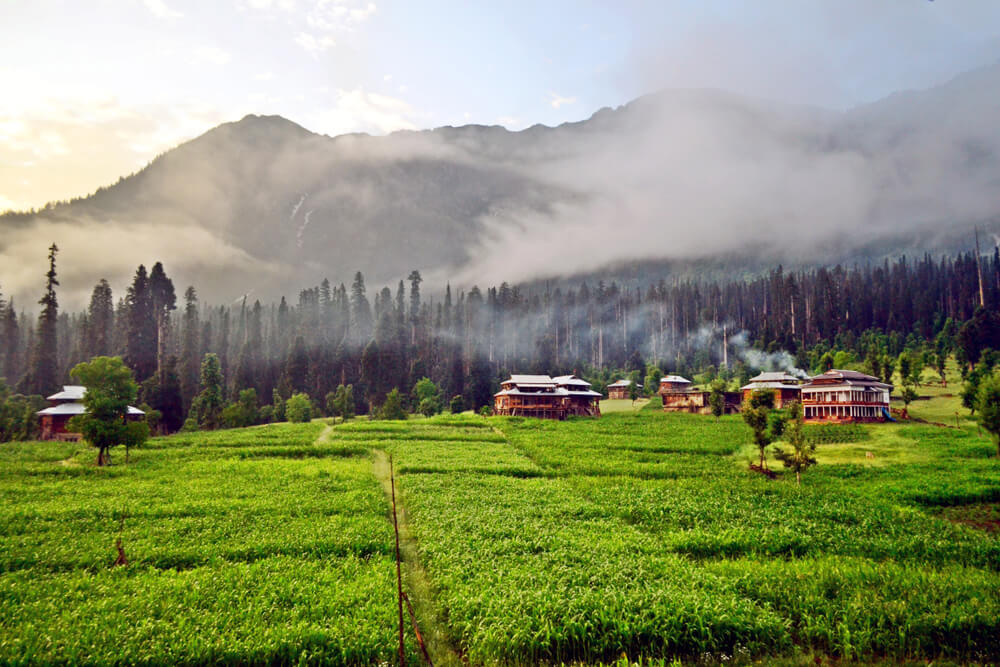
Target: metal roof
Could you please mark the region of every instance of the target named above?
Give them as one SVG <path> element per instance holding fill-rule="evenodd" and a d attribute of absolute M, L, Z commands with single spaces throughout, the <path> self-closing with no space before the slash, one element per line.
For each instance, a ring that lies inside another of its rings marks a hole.
<path fill-rule="evenodd" d="M 856 386 L 866 386 L 887 389 L 892 389 L 892 385 L 881 382 L 878 378 L 857 371 L 847 370 L 832 369 L 824 373 L 813 377 L 806 386 L 815 385 L 815 388 L 826 387 L 833 387 L 841 385 Z M 829 381 L 834 381 L 827 384 L 815 384 L 818 380 Z"/>
<path fill-rule="evenodd" d="M 516 374 L 512 374 L 509 379 L 504 382 L 507 383 L 511 382 L 517 384 L 530 384 L 551 385 L 556 383 L 549 375 L 538 375 Z"/>
<path fill-rule="evenodd" d="M 574 385 L 590 387 L 592 384 L 574 375 L 567 375 L 565 376 L 559 376 L 552 379 L 557 385 Z"/>
<path fill-rule="evenodd" d="M 749 383 L 762 382 L 798 383 L 800 378 L 795 377 L 788 373 L 783 371 L 777 372 L 763 372 L 756 376 L 749 379 Z"/>
<path fill-rule="evenodd" d="M 665 382 L 674 383 L 682 383 L 691 384 L 691 381 L 678 375 L 669 375 L 661 378 L 660 381 L 661 383 Z"/>
<path fill-rule="evenodd" d="M 551 392 L 523 392 L 516 388 L 512 389 L 505 389 L 498 392 L 493 396 L 501 396 L 505 395 L 510 396 L 547 397 L 564 397 L 570 395 L 571 392 L 561 388 L 557 388 Z"/>
<path fill-rule="evenodd" d="M 631 385 L 631 380 L 623 379 L 607 385 L 607 387 L 626 387 Z M 637 384 L 638 387 L 642 387 L 642 384 Z"/>
<path fill-rule="evenodd" d="M 86 387 L 75 385 L 64 385 L 63 390 L 47 397 L 47 400 L 53 401 L 60 400 L 81 400 L 86 392 Z"/>
<path fill-rule="evenodd" d="M 571 390 L 567 393 L 572 396 L 602 397 L 603 395 L 601 393 L 591 390 L 577 391 Z"/>
<path fill-rule="evenodd" d="M 769 389 L 785 389 L 800 390 L 801 386 L 797 384 L 788 384 L 781 382 L 774 381 L 770 382 L 766 381 L 752 381 L 740 388 L 742 391 L 746 390 Z"/>
<path fill-rule="evenodd" d="M 37 412 L 36 415 L 75 415 L 84 414 L 86 410 L 84 405 L 77 402 L 69 402 L 49 407 Z M 144 415 L 144 412 L 132 406 L 128 406 L 128 415 Z"/>

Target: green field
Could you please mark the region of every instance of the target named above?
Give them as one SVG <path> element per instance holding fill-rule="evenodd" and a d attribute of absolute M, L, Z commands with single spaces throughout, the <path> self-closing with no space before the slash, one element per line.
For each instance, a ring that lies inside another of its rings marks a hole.
<path fill-rule="evenodd" d="M 830 658 L 865 662 L 938 660 L 988 662 L 1000 661 L 1000 466 L 993 443 L 966 422 L 961 429 L 918 423 L 806 429 L 818 446 L 819 466 L 806 472 L 800 487 L 790 475 L 771 481 L 746 469 L 756 451 L 740 418 L 666 414 L 654 407 L 562 422 L 460 415 L 396 422 L 358 420 L 338 425 L 283 425 L 157 439 L 107 470 L 93 467 L 93 452 L 80 445 L 48 443 L 8 444 L 0 452 L 0 663 L 390 663 L 396 656 L 396 604 L 392 528 L 387 493 L 389 456 L 395 471 L 403 533 L 404 580 L 436 664 L 659 662 L 746 662 L 776 659 L 795 665 Z M 119 533 L 130 564 L 113 568 Z M 408 626 L 409 662 L 421 661 Z"/>

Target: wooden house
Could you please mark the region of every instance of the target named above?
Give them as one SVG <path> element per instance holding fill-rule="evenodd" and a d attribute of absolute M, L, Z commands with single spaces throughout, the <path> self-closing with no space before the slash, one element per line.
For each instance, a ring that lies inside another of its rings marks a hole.
<path fill-rule="evenodd" d="M 661 378 L 658 393 L 662 395 L 669 393 L 686 392 L 692 388 L 692 382 L 678 375 L 669 375 Z"/>
<path fill-rule="evenodd" d="M 567 395 L 568 414 L 571 415 L 600 417 L 601 416 L 599 403 L 602 397 L 600 393 L 592 390 L 592 384 L 573 375 L 553 377 L 557 388 L 566 391 Z"/>
<path fill-rule="evenodd" d="M 802 401 L 805 420 L 813 422 L 869 422 L 884 421 L 890 418 L 889 403 L 892 386 L 881 382 L 878 378 L 855 371 L 834 369 L 814 377 L 801 387 Z"/>
<path fill-rule="evenodd" d="M 607 385 L 608 394 L 610 399 L 626 400 L 630 399 L 630 388 L 632 383 L 631 380 L 623 379 Z M 640 383 L 637 388 L 641 391 L 643 387 Z"/>
<path fill-rule="evenodd" d="M 749 380 L 748 384 L 741 387 L 742 401 L 748 401 L 752 392 L 764 389 L 770 389 L 774 391 L 775 399 L 775 408 L 782 408 L 792 403 L 801 401 L 801 387 L 799 379 L 785 372 L 763 372 Z"/>
<path fill-rule="evenodd" d="M 82 402 L 86 390 L 84 386 L 69 385 L 63 387 L 62 391 L 47 397 L 51 405 L 37 413 L 40 419 L 42 440 L 61 440 L 76 441 L 81 439 L 81 434 L 66 430 L 68 422 L 73 416 L 84 414 L 86 410 Z M 144 412 L 132 406 L 128 406 L 127 420 L 136 420 L 144 417 Z"/>
<path fill-rule="evenodd" d="M 568 412 L 568 391 L 558 388 L 553 379 L 547 375 L 512 375 L 509 379 L 501 383 L 501 391 L 495 394 L 494 415 L 525 416 L 565 420 Z"/>
<path fill-rule="evenodd" d="M 686 412 L 698 414 L 711 414 L 711 407 L 709 399 L 710 391 L 693 390 L 691 381 L 674 374 L 661 378 L 659 391 L 665 412 Z M 741 404 L 741 394 L 737 392 L 724 392 L 724 414 L 731 414 L 739 412 Z"/>

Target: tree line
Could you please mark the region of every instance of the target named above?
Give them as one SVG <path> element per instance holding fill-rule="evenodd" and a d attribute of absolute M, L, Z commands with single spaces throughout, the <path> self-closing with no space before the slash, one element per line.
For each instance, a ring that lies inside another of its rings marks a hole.
<path fill-rule="evenodd" d="M 193 285 L 179 296 L 162 263 L 138 267 L 124 295 L 115 300 L 107 280 L 95 284 L 87 310 L 67 313 L 58 309 L 57 246 L 51 245 L 38 316 L 33 319 L 0 293 L 0 376 L 8 379 L 2 391 L 21 413 L 39 404 L 33 397 L 56 391 L 76 364 L 101 356 L 121 356 L 140 384 L 138 400 L 159 413 L 161 430 L 176 431 L 192 416 L 211 414 L 210 427 L 224 424 L 220 411 L 251 403 L 270 407 L 269 419 L 292 395 L 305 394 L 319 412 L 329 413 L 349 399 L 353 414 L 365 414 L 383 405 L 392 390 L 405 407 L 419 408 L 418 383 L 427 377 L 439 394 L 436 405 L 477 410 L 489 404 L 500 380 L 512 373 L 578 374 L 594 382 L 597 389 L 632 372 L 647 373 L 653 368 L 685 375 L 703 371 L 743 380 L 758 369 L 789 364 L 810 371 L 854 361 L 890 376 L 900 354 L 919 350 L 924 363 L 934 364 L 934 353 L 954 354 L 972 370 L 986 351 L 1000 349 L 1000 250 L 978 258 L 974 253 L 792 271 L 780 267 L 754 278 L 724 282 L 661 279 L 645 287 L 586 281 L 554 287 L 545 283 L 480 287 L 425 298 L 420 271 L 371 293 L 360 270 L 349 286 L 324 282 L 300 291 L 296 300 L 265 304 L 245 298 L 229 306 L 203 303 Z M 215 393 L 203 400 L 205 355 L 215 356 L 210 373 Z"/>

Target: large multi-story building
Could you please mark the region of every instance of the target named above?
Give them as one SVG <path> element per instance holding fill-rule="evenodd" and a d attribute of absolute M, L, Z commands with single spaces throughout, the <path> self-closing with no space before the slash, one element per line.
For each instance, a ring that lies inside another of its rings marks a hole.
<path fill-rule="evenodd" d="M 569 415 L 600 416 L 599 401 L 602 395 L 592 390 L 590 383 L 571 375 L 552 378 L 547 375 L 513 375 L 501 384 L 501 391 L 495 394 L 494 415 L 523 416 L 556 419 L 564 419 Z"/>
<path fill-rule="evenodd" d="M 833 369 L 814 377 L 806 384 L 801 387 L 801 398 L 806 421 L 827 422 L 859 422 L 884 421 L 890 418 L 889 403 L 892 386 L 884 383 L 872 376 L 856 371 Z"/>

